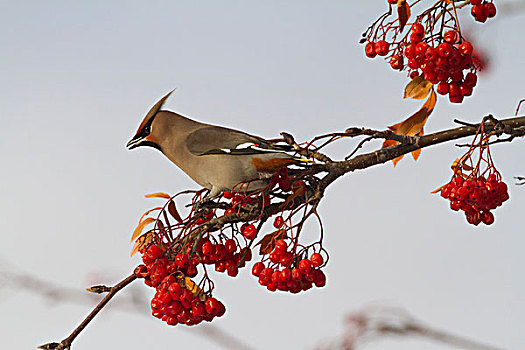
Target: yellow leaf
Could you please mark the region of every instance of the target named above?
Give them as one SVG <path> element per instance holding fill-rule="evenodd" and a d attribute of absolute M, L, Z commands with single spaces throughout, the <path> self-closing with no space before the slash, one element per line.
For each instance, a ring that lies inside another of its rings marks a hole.
<path fill-rule="evenodd" d="M 419 136 L 423 135 L 423 128 L 429 116 L 432 112 L 435 106 L 437 97 L 435 92 L 432 89 L 431 94 L 423 106 L 415 113 L 404 121 L 388 127 L 391 131 L 398 135 L 415 136 Z M 391 147 L 400 143 L 392 140 L 385 140 L 382 147 L 383 148 Z M 416 161 L 420 154 L 420 150 L 412 151 L 412 156 Z M 403 155 L 392 160 L 395 167 L 403 157 Z"/>
<path fill-rule="evenodd" d="M 181 274 L 175 274 L 174 276 L 183 287 L 185 286 L 194 295 L 198 297 L 201 301 L 205 301 L 205 296 L 201 288 L 190 278 Z"/>
<path fill-rule="evenodd" d="M 397 5 L 398 16 L 400 28 L 400 32 L 402 32 L 407 22 L 411 15 L 410 7 L 406 0 L 398 0 Z"/>
<path fill-rule="evenodd" d="M 146 198 L 159 198 L 170 199 L 171 197 L 171 196 L 165 193 L 159 192 L 156 193 L 148 194 L 145 195 Z"/>
<path fill-rule="evenodd" d="M 140 222 L 134 231 L 131 238 L 131 241 L 134 241 L 135 238 L 139 236 L 145 227 L 147 225 L 151 223 L 156 221 L 155 219 L 151 218 L 146 218 L 145 220 Z"/>
<path fill-rule="evenodd" d="M 404 93 L 404 98 L 422 99 L 427 97 L 433 85 L 432 83 L 426 80 L 420 75 L 415 77 L 409 82 L 405 88 Z"/>
<path fill-rule="evenodd" d="M 136 253 L 143 247 L 150 243 L 153 237 L 153 231 L 148 231 L 148 232 L 139 237 L 135 242 L 130 255 L 132 256 Z"/>

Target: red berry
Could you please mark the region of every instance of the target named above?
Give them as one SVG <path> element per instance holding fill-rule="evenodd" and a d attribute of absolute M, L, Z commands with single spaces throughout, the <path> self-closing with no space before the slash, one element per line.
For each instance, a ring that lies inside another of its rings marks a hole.
<path fill-rule="evenodd" d="M 465 76 L 464 83 L 469 85 L 472 87 L 476 86 L 477 82 L 477 75 L 474 73 L 470 72 Z"/>
<path fill-rule="evenodd" d="M 470 0 L 470 4 L 473 5 L 480 5 L 482 2 L 482 0 Z"/>
<path fill-rule="evenodd" d="M 254 264 L 252 268 L 252 274 L 257 277 L 259 277 L 261 273 L 265 268 L 265 266 L 262 262 L 258 262 Z"/>
<path fill-rule="evenodd" d="M 249 240 L 253 240 L 256 236 L 257 235 L 257 231 L 256 227 L 252 224 L 248 224 L 250 225 L 245 226 L 243 231 L 241 228 L 241 232 L 245 238 Z"/>
<path fill-rule="evenodd" d="M 234 214 L 238 211 L 237 210 L 233 208 L 229 208 L 225 210 L 224 215 L 224 216 Z"/>
<path fill-rule="evenodd" d="M 443 81 L 441 81 L 437 86 L 437 90 L 436 88 L 437 93 L 442 94 L 440 95 L 445 95 L 449 93 L 449 84 Z"/>
<path fill-rule="evenodd" d="M 449 92 L 450 96 L 460 96 L 461 94 L 459 86 L 456 84 L 449 84 Z M 459 177 L 454 180 L 458 180 L 462 178 L 460 178 Z M 456 183 L 456 185 L 460 185 L 458 184 Z M 462 186 L 462 181 L 461 184 Z"/>
<path fill-rule="evenodd" d="M 487 14 L 485 8 L 485 6 L 481 5 L 473 5 L 471 9 L 471 14 L 474 18 L 477 21 L 483 23 L 485 22 L 487 18 Z"/>
<path fill-rule="evenodd" d="M 225 258 L 227 254 L 226 250 L 224 245 L 219 243 L 220 244 L 215 245 L 215 259 L 219 261 Z"/>
<path fill-rule="evenodd" d="M 412 32 L 410 36 L 410 40 L 412 43 L 416 43 L 420 42 L 423 38 L 424 35 L 422 34 Z"/>
<path fill-rule="evenodd" d="M 233 193 L 231 192 L 223 192 L 223 196 L 225 199 L 229 199 L 233 198 Z"/>
<path fill-rule="evenodd" d="M 390 64 L 393 70 L 402 70 L 404 64 L 402 55 L 395 55 L 391 57 Z"/>
<path fill-rule="evenodd" d="M 448 30 L 444 35 L 444 39 L 447 43 L 451 44 L 455 44 L 458 41 L 459 37 L 458 32 L 454 30 Z"/>
<path fill-rule="evenodd" d="M 438 45 L 437 50 L 440 57 L 447 58 L 450 54 L 452 50 L 452 46 L 448 43 L 446 42 L 442 42 L 442 43 Z"/>
<path fill-rule="evenodd" d="M 145 255 L 151 260 L 154 260 L 161 256 L 163 252 L 162 251 L 157 245 L 151 245 L 148 249 Z"/>
<path fill-rule="evenodd" d="M 273 225 L 275 228 L 279 228 L 283 226 L 284 222 L 284 220 L 282 216 L 277 216 L 274 220 Z"/>
<path fill-rule="evenodd" d="M 370 42 L 366 44 L 365 49 L 365 55 L 370 58 L 374 58 L 376 56 L 375 45 L 373 42 Z M 280 186 L 280 183 L 279 184 Z"/>
<path fill-rule="evenodd" d="M 237 249 L 237 245 L 235 240 L 230 238 L 231 239 L 227 239 L 224 244 L 225 248 L 227 254 L 233 254 Z"/>
<path fill-rule="evenodd" d="M 237 276 L 238 274 L 238 268 L 237 264 L 236 264 L 229 266 L 226 262 L 226 268 L 228 276 L 233 277 Z"/>
<path fill-rule="evenodd" d="M 209 297 L 205 302 L 205 310 L 208 314 L 213 315 L 217 315 L 221 308 L 220 306 L 221 302 L 216 299 L 212 297 Z"/>
<path fill-rule="evenodd" d="M 462 103 L 464 98 L 463 95 L 459 94 L 457 95 L 453 95 L 449 94 L 449 101 L 452 103 Z"/>
<path fill-rule="evenodd" d="M 451 82 L 454 83 L 458 83 L 462 81 L 463 79 L 463 72 L 460 70 L 456 70 L 458 71 L 452 71 L 450 75 Z"/>
<path fill-rule="evenodd" d="M 415 44 L 410 44 L 406 46 L 404 50 L 404 55 L 408 58 L 415 58 L 416 53 L 415 52 Z"/>
<path fill-rule="evenodd" d="M 300 272 L 306 275 L 306 274 L 310 273 L 310 272 L 312 268 L 312 263 L 307 259 L 303 259 L 299 262 L 298 267 L 300 271 Z"/>
<path fill-rule="evenodd" d="M 322 265 L 324 262 L 324 260 L 320 253 L 313 253 L 310 258 L 310 260 L 312 264 L 314 267 L 318 267 Z"/>
<path fill-rule="evenodd" d="M 300 268 L 293 268 L 292 271 L 292 279 L 297 282 L 300 282 L 302 280 L 303 276 L 302 272 L 298 269 Z"/>
<path fill-rule="evenodd" d="M 281 281 L 286 282 L 288 282 L 292 280 L 292 271 L 288 268 L 284 268 L 281 273 Z"/>
<path fill-rule="evenodd" d="M 322 287 L 326 285 L 326 277 L 322 270 L 313 270 L 316 271 L 316 272 L 314 276 L 314 283 L 318 288 Z"/>
<path fill-rule="evenodd" d="M 215 245 L 209 241 L 208 241 L 204 243 L 202 247 L 202 253 L 207 256 L 211 255 L 215 253 Z"/>
<path fill-rule="evenodd" d="M 169 285 L 168 290 L 174 300 L 179 300 L 182 292 L 182 288 L 180 284 L 178 282 L 174 282 Z"/>
<path fill-rule="evenodd" d="M 436 48 L 429 46 L 426 51 L 425 54 L 426 58 L 431 61 L 433 61 L 437 59 L 438 57 L 438 53 L 436 49 Z"/>
<path fill-rule="evenodd" d="M 290 266 L 293 260 L 294 255 L 290 252 L 286 252 L 282 254 L 279 261 L 282 266 Z"/>
<path fill-rule="evenodd" d="M 408 67 L 412 69 L 418 69 L 420 67 L 420 63 L 417 60 L 412 58 L 408 60 Z"/>
<path fill-rule="evenodd" d="M 472 55 L 473 49 L 473 45 L 469 42 L 466 41 L 459 45 L 459 49 L 462 54 L 465 55 Z"/>
<path fill-rule="evenodd" d="M 287 250 L 288 246 L 288 244 L 282 239 L 280 239 L 276 241 L 275 246 L 275 251 L 280 253 L 279 256 Z"/>
<path fill-rule="evenodd" d="M 376 42 L 374 48 L 376 53 L 380 56 L 384 56 L 388 54 L 389 50 L 390 44 L 384 40 L 379 40 L 381 41 Z"/>
<path fill-rule="evenodd" d="M 424 28 L 422 24 L 420 23 L 414 23 L 412 27 L 412 32 L 415 33 L 423 35 L 424 33 Z"/>
<path fill-rule="evenodd" d="M 174 260 L 177 266 L 182 269 L 186 268 L 188 265 L 189 264 L 188 255 L 183 253 L 180 253 L 176 255 L 175 260 Z"/>
<path fill-rule="evenodd" d="M 417 57 L 421 57 L 421 58 L 426 55 L 426 52 L 429 47 L 427 43 L 423 42 L 418 42 L 415 47 L 416 58 Z"/>
<path fill-rule="evenodd" d="M 485 3 L 484 8 L 485 6 L 485 12 L 488 18 L 493 18 L 496 14 L 496 7 L 493 2 L 487 2 L 489 3 Z"/>
<path fill-rule="evenodd" d="M 484 224 L 489 225 L 493 224 L 494 222 L 494 215 L 489 211 L 484 211 L 481 216 L 481 220 Z"/>
<path fill-rule="evenodd" d="M 472 86 L 469 85 L 464 82 L 460 85 L 460 91 L 463 96 L 467 96 L 467 97 L 472 95 L 473 90 Z"/>

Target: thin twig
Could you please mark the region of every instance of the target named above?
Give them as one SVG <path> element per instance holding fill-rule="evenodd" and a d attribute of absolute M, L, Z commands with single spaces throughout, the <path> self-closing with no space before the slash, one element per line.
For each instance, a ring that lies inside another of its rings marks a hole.
<path fill-rule="evenodd" d="M 111 288 L 111 289 L 108 293 L 91 312 L 71 334 L 66 338 L 59 343 L 54 342 L 45 344 L 38 347 L 40 349 L 67 350 L 71 349 L 71 345 L 75 339 L 95 317 L 114 296 L 121 290 L 132 282 L 137 279 L 136 275 L 133 273 Z"/>

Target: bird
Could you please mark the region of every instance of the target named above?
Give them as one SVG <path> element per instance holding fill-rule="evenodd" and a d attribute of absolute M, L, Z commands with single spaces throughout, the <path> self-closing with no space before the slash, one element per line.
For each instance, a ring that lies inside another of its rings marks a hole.
<path fill-rule="evenodd" d="M 260 190 L 268 185 L 273 174 L 283 168 L 293 164 L 306 164 L 309 160 L 289 153 L 294 150 L 290 145 L 271 141 L 241 131 L 228 128 L 199 122 L 176 113 L 161 109 L 173 90 L 153 105 L 142 121 L 136 133 L 126 145 L 130 150 L 142 146 L 153 147 L 160 151 L 173 163 L 198 184 L 208 189 L 208 198 L 214 198 L 225 192 L 250 191 Z"/>

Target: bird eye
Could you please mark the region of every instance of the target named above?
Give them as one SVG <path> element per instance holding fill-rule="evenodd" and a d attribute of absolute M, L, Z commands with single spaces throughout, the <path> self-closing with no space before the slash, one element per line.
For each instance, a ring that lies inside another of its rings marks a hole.
<path fill-rule="evenodd" d="M 145 134 L 150 134 L 151 129 L 150 125 L 146 125 L 148 126 L 144 127 L 143 132 Z"/>

